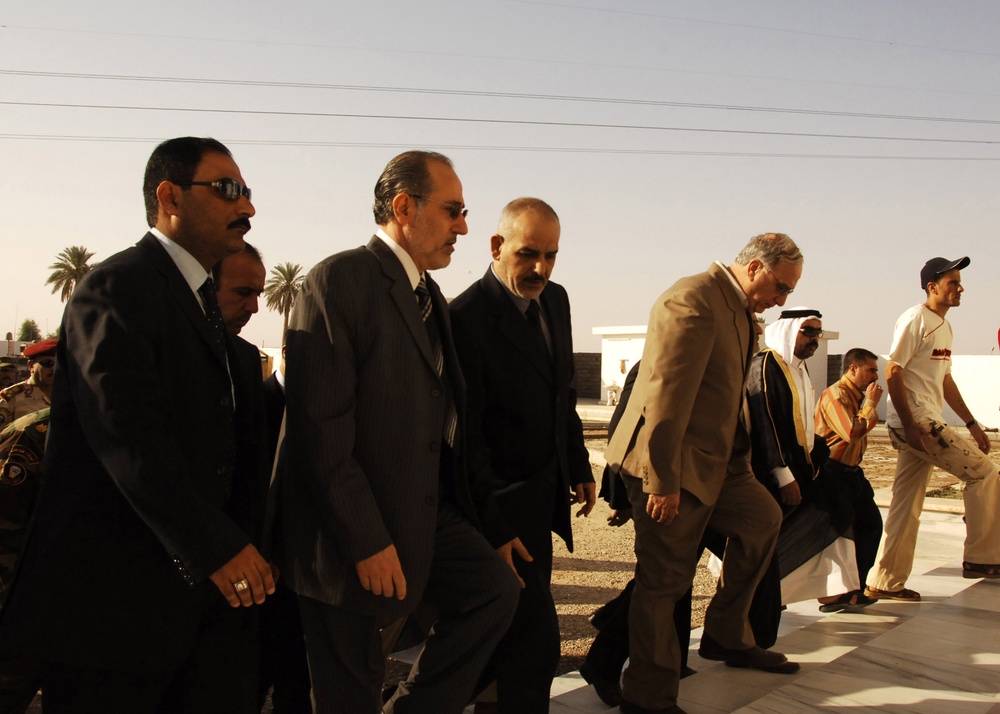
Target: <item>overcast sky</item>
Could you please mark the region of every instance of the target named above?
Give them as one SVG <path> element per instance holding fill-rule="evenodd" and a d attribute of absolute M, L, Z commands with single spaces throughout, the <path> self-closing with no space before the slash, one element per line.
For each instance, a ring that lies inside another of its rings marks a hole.
<path fill-rule="evenodd" d="M 488 243 L 502 205 L 518 195 L 539 195 L 560 213 L 563 233 L 554 277 L 571 295 L 576 351 L 599 350 L 594 326 L 645 324 L 652 301 L 678 277 L 704 270 L 715 259 L 729 263 L 750 236 L 769 231 L 788 232 L 806 254 L 803 277 L 789 304 L 814 306 L 841 336 L 831 354 L 859 345 L 885 353 L 897 315 L 923 299 L 918 270 L 929 257 L 971 255 L 962 307 L 951 311 L 956 353 L 996 353 L 998 318 L 997 239 L 1000 102 L 1000 4 L 992 1 L 793 0 L 781 1 L 500 0 L 321 2 L 171 2 L 38 0 L 0 5 L 0 233 L 3 243 L 0 331 L 14 331 L 24 318 L 34 318 L 45 332 L 56 330 L 63 306 L 43 283 L 58 251 L 83 244 L 101 259 L 137 241 L 145 230 L 140 181 L 150 150 L 163 139 L 187 134 L 214 136 L 230 146 L 253 193 L 257 214 L 249 236 L 270 266 L 287 260 L 308 268 L 326 255 L 363 244 L 372 234 L 372 188 L 387 159 L 407 148 L 436 148 L 453 158 L 471 214 L 450 266 L 434 276 L 452 298 L 483 274 L 489 262 Z M 263 308 L 242 334 L 260 347 L 279 345 L 281 317 Z"/>

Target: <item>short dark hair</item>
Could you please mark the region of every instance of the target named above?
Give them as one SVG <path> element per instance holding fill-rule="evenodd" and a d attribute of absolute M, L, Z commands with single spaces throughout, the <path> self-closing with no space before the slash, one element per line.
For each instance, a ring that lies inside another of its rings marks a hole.
<path fill-rule="evenodd" d="M 864 366 L 870 360 L 878 361 L 878 356 L 869 350 L 862 348 L 852 348 L 844 355 L 842 369 L 842 373 L 846 374 L 849 370 L 851 366 Z"/>
<path fill-rule="evenodd" d="M 394 157 L 386 166 L 375 185 L 373 212 L 376 223 L 381 226 L 387 225 L 393 217 L 392 201 L 399 193 L 405 193 L 411 196 L 425 196 L 435 190 L 428 168 L 428 162 L 437 161 L 451 168 L 453 164 L 449 158 L 437 152 L 411 150 Z"/>
<path fill-rule="evenodd" d="M 263 266 L 263 260 L 259 250 L 248 242 L 244 241 L 244 248 L 240 252 L 249 254 L 249 255 Z M 213 280 L 218 288 L 219 283 L 222 270 L 222 264 L 225 259 L 224 257 L 212 267 Z M 233 255 L 239 255 L 239 253 L 234 253 Z"/>
<path fill-rule="evenodd" d="M 144 174 L 143 191 L 148 227 L 154 227 L 158 219 L 159 208 L 156 193 L 157 187 L 164 181 L 183 183 L 192 180 L 199 164 L 206 153 L 219 153 L 231 157 L 231 151 L 220 142 L 211 138 L 189 137 L 180 137 L 165 141 L 156 147 L 148 160 Z"/>

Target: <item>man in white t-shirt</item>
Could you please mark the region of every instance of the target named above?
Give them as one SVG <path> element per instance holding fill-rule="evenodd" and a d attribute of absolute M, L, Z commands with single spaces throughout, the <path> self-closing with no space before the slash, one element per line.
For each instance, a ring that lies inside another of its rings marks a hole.
<path fill-rule="evenodd" d="M 965 482 L 964 498 L 967 528 L 962 576 L 969 578 L 1000 578 L 1000 519 L 996 518 L 1000 492 L 996 465 L 987 457 L 991 443 L 965 403 L 951 373 L 952 328 L 945 318 L 950 308 L 959 306 L 963 290 L 959 272 L 970 264 L 968 256 L 952 261 L 939 257 L 928 260 L 919 275 L 928 300 L 904 312 L 897 321 L 885 375 L 890 399 L 887 418 L 890 438 L 898 453 L 892 498 L 886 522 L 880 563 L 865 593 L 868 597 L 909 601 L 920 601 L 920 594 L 904 587 L 912 568 L 919 518 L 930 475 L 935 465 Z M 945 401 L 966 426 L 974 443 L 946 424 L 942 414 Z"/>

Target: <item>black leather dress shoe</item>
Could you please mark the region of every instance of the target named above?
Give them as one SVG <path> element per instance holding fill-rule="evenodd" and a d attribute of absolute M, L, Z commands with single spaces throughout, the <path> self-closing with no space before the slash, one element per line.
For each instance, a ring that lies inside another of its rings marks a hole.
<path fill-rule="evenodd" d="M 728 666 L 759 669 L 767 672 L 783 674 L 792 674 L 800 670 L 798 663 L 789 662 L 783 654 L 763 649 L 756 645 L 750 648 L 741 650 L 724 648 L 708 635 L 703 634 L 699 654 L 703 659 L 719 661 L 724 661 Z"/>
<path fill-rule="evenodd" d="M 593 687 L 598 696 L 604 704 L 611 707 L 620 705 L 622 702 L 620 682 L 602 676 L 596 671 L 592 669 L 585 663 L 581 666 L 579 671 L 584 680 Z"/>
<path fill-rule="evenodd" d="M 678 706 L 675 705 L 667 708 L 648 708 L 637 705 L 622 700 L 619 710 L 622 714 L 686 714 L 686 712 Z"/>

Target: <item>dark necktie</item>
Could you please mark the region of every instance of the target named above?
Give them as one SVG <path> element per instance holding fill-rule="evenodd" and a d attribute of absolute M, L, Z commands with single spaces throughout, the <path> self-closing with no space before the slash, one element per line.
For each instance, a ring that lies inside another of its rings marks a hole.
<path fill-rule="evenodd" d="M 419 282 L 414 291 L 431 345 L 434 359 L 436 374 L 443 379 L 443 371 L 444 361 L 442 344 L 436 321 L 432 316 L 433 308 L 429 291 L 427 287 L 425 275 L 421 275 Z M 449 446 L 454 446 L 454 441 L 457 424 L 457 414 L 453 400 L 449 398 L 448 412 L 443 435 Z"/>
<path fill-rule="evenodd" d="M 198 290 L 204 306 L 206 318 L 214 338 L 216 349 L 225 361 L 228 375 L 228 360 L 226 346 L 225 328 L 220 308 L 218 303 L 216 288 L 210 275 Z M 232 488 L 232 481 L 236 455 L 234 410 L 235 406 L 232 399 L 232 389 L 231 376 L 229 376 L 230 388 L 229 400 L 230 432 L 230 438 L 226 440 L 222 464 L 225 471 L 225 487 L 227 501 Z"/>
<path fill-rule="evenodd" d="M 204 306 L 206 317 L 211 328 L 215 339 L 216 346 L 223 355 L 226 351 L 225 327 L 217 299 L 216 289 L 212 278 L 208 277 L 198 290 Z"/>
<path fill-rule="evenodd" d="M 537 351 L 551 361 L 551 354 L 546 340 L 541 322 L 540 306 L 537 300 L 531 300 L 528 305 L 525 314 L 529 327 L 532 333 Z"/>

